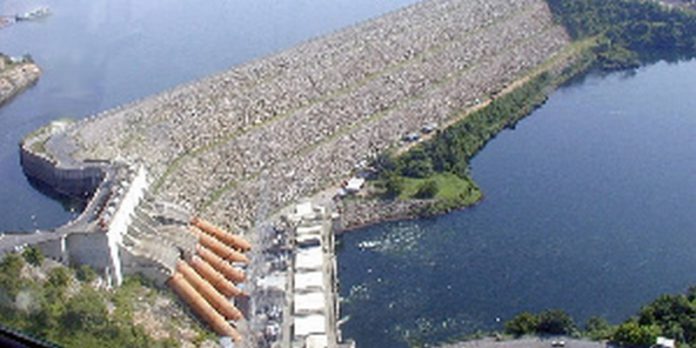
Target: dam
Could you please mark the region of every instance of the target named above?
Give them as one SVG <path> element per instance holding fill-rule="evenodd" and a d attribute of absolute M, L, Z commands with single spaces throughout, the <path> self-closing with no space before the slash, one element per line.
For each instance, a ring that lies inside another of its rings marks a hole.
<path fill-rule="evenodd" d="M 73 231 L 58 230 L 25 237 L 35 238 L 58 232 L 66 235 L 57 239 L 60 246 L 81 228 L 96 222 L 109 206 L 105 192 L 119 192 L 118 184 L 126 182 L 122 193 L 136 192 L 135 199 L 124 212 L 124 226 L 114 231 L 114 237 L 102 243 L 112 256 L 100 267 L 117 286 L 122 273 L 143 271 L 168 284 L 219 334 L 239 338 L 236 333 L 225 325 L 226 320 L 240 317 L 231 309 L 213 316 L 209 307 L 223 308 L 218 296 L 194 297 L 193 293 L 207 294 L 211 284 L 224 297 L 237 293 L 227 285 L 197 278 L 188 267 L 199 265 L 201 274 L 205 272 L 199 261 L 207 249 L 219 248 L 217 255 L 238 257 L 211 263 L 245 268 L 250 289 L 259 288 L 252 283 L 266 277 L 258 259 L 272 254 L 262 226 L 270 220 L 273 226 L 280 210 L 302 199 L 333 187 L 382 151 L 403 145 L 400 139 L 428 124 L 445 125 L 516 82 L 544 68 L 562 68 L 566 61 L 561 59 L 570 41 L 563 28 L 555 24 L 544 0 L 429 0 L 305 43 L 285 51 L 127 105 L 108 110 L 73 123 L 65 123 L 23 144 L 20 149 L 25 174 L 65 195 L 89 198 L 84 225 L 72 222 Z M 218 236 L 196 230 L 199 216 L 223 230 L 238 233 L 253 245 L 247 260 L 239 245 L 224 249 Z M 245 310 L 244 300 L 235 303 L 250 320 L 258 311 Z M 249 291 L 251 307 L 265 291 Z M 7 247 L 30 243 L 6 239 Z M 303 346 L 301 337 L 286 344 Z M 121 253 L 131 253 L 130 262 L 121 258 Z M 85 249 L 75 242 L 73 250 Z M 89 256 L 83 262 L 94 262 Z"/>

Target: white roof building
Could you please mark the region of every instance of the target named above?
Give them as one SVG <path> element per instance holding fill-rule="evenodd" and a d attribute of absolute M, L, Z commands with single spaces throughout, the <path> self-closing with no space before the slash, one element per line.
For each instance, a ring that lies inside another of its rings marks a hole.
<path fill-rule="evenodd" d="M 299 270 L 305 269 L 308 270 L 318 270 L 322 268 L 323 264 L 323 252 L 321 246 L 315 246 L 306 248 L 298 249 L 297 253 L 295 257 L 295 268 Z"/>
<path fill-rule="evenodd" d="M 303 227 L 298 227 L 296 230 L 296 241 L 301 244 L 313 240 L 321 241 L 323 226 L 321 225 L 313 225 L 315 226 Z"/>
<path fill-rule="evenodd" d="M 294 285 L 295 291 L 302 290 L 308 290 L 312 289 L 323 290 L 324 288 L 323 277 L 323 273 L 319 271 L 315 271 L 311 272 L 301 272 L 295 273 L 294 278 Z"/>
<path fill-rule="evenodd" d="M 295 337 L 303 337 L 312 334 L 326 334 L 326 320 L 324 314 L 311 314 L 304 316 L 296 316 L 294 319 L 294 333 Z"/>
<path fill-rule="evenodd" d="M 301 203 L 296 205 L 296 211 L 295 213 L 301 217 L 306 216 L 313 214 L 313 211 L 311 202 L 304 202 L 306 203 Z"/>
<path fill-rule="evenodd" d="M 328 347 L 328 339 L 327 335 L 319 334 L 313 334 L 308 336 L 305 340 L 305 347 L 308 348 L 324 348 Z"/>
<path fill-rule="evenodd" d="M 317 292 L 301 293 L 294 293 L 294 309 L 295 313 L 305 313 L 324 312 L 326 305 L 326 300 L 323 292 L 315 291 Z"/>

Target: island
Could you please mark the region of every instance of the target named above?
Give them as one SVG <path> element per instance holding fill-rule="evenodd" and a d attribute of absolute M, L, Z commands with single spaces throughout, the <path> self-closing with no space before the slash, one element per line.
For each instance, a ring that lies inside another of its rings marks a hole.
<path fill-rule="evenodd" d="M 41 70 L 33 61 L 31 57 L 27 55 L 19 58 L 0 54 L 0 107 L 8 102 L 14 97 L 36 83 L 41 75 Z"/>

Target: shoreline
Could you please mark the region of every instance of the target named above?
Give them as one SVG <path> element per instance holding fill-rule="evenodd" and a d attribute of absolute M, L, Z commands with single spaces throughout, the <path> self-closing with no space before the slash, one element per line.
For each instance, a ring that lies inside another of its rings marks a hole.
<path fill-rule="evenodd" d="M 485 201 L 485 197 L 483 197 L 472 204 L 456 207 L 430 214 L 425 213 L 421 210 L 431 205 L 436 200 L 418 200 L 414 199 L 394 202 L 395 201 L 387 201 L 377 198 L 364 201 L 359 205 L 368 211 L 376 211 L 375 216 L 365 217 L 356 217 L 356 211 L 349 211 L 346 214 L 346 202 L 341 202 L 341 229 L 337 231 L 337 235 L 347 233 L 385 223 L 389 223 L 425 219 L 437 218 L 449 214 L 474 208 Z M 366 203 L 372 205 L 366 207 Z"/>
<path fill-rule="evenodd" d="M 404 154 L 411 150 L 437 138 L 444 131 L 453 127 L 466 120 L 468 116 L 488 108 L 497 98 L 502 98 L 525 86 L 527 83 L 545 73 L 553 74 L 552 80 L 544 87 L 539 101 L 531 100 L 527 108 L 521 109 L 522 113 L 505 126 L 501 131 L 514 127 L 518 122 L 531 115 L 534 111 L 545 103 L 551 93 L 557 91 L 559 87 L 577 77 L 592 71 L 596 58 L 589 54 L 594 48 L 596 43 L 594 38 L 575 42 L 566 51 L 550 58 L 536 69 L 514 81 L 491 97 L 474 106 L 463 111 L 445 123 L 445 127 L 440 131 L 424 135 L 419 141 L 405 144 L 394 151 L 398 155 Z M 385 199 L 374 194 L 367 197 L 345 198 L 340 200 L 341 224 L 340 234 L 346 233 L 384 223 L 434 218 L 454 212 L 467 210 L 483 203 L 486 195 L 480 191 L 480 197 L 472 203 L 458 204 L 454 201 L 450 201 L 439 199 Z M 487 142 L 492 140 L 501 132 L 495 132 L 472 157 L 484 149 Z M 436 205 L 442 203 L 441 208 Z"/>

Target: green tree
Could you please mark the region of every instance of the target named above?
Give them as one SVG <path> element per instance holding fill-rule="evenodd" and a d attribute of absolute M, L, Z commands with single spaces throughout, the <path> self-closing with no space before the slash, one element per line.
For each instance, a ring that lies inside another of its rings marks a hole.
<path fill-rule="evenodd" d="M 643 307 L 640 312 L 637 320 L 639 325 L 647 326 L 652 325 L 659 326 L 663 334 L 689 344 L 696 343 L 696 303 L 689 300 L 688 295 L 664 295 L 659 297 L 650 304 Z"/>
<path fill-rule="evenodd" d="M 395 171 L 397 168 L 397 164 L 393 156 L 390 152 L 385 151 L 379 154 L 374 161 L 374 166 L 378 173 L 386 173 Z"/>
<path fill-rule="evenodd" d="M 418 146 L 407 152 L 401 162 L 401 172 L 404 176 L 416 178 L 424 178 L 433 174 L 433 166 L 429 156 L 421 146 Z"/>
<path fill-rule="evenodd" d="M 654 325 L 646 326 L 639 325 L 635 320 L 631 320 L 624 323 L 619 326 L 612 337 L 613 342 L 623 345 L 643 347 L 648 347 L 654 344 L 657 338 L 661 333 L 660 328 Z"/>
<path fill-rule="evenodd" d="M 576 327 L 572 318 L 565 312 L 561 310 L 555 309 L 553 310 L 547 310 L 540 313 L 538 317 L 539 322 L 537 328 L 537 332 L 541 334 L 562 335 L 567 335 L 572 334 Z"/>
<path fill-rule="evenodd" d="M 417 192 L 415 193 L 415 197 L 419 199 L 429 199 L 434 198 L 437 194 L 439 190 L 438 186 L 436 181 L 432 180 L 427 180 L 421 184 L 418 188 Z"/>
<path fill-rule="evenodd" d="M 383 183 L 385 191 L 384 194 L 385 198 L 390 198 L 388 199 L 394 198 L 399 196 L 403 190 L 404 185 L 404 181 L 402 177 L 395 173 L 392 172 L 383 179 Z"/>
<path fill-rule="evenodd" d="M 61 317 L 61 321 L 66 329 L 70 332 L 84 331 L 93 332 L 103 328 L 108 322 L 108 312 L 104 300 L 95 290 L 87 286 L 82 288 L 78 294 L 72 297 L 67 301 L 64 312 Z"/>
<path fill-rule="evenodd" d="M 42 265 L 45 258 L 41 250 L 33 246 L 29 246 L 31 247 L 27 247 L 23 252 L 22 255 L 26 261 L 28 263 L 34 266 L 38 266 Z"/>
<path fill-rule="evenodd" d="M 47 281 L 47 285 L 56 288 L 66 288 L 70 282 L 71 278 L 71 274 L 68 268 L 62 267 L 56 267 L 49 271 Z"/>
<path fill-rule="evenodd" d="M 585 334 L 589 337 L 594 340 L 601 340 L 608 339 L 613 335 L 613 330 L 612 326 L 608 323 L 606 319 L 599 317 L 590 317 L 585 326 Z"/>
<path fill-rule="evenodd" d="M 536 333 L 536 330 L 539 323 L 539 320 L 537 316 L 531 313 L 527 312 L 522 312 L 509 321 L 505 322 L 505 332 L 512 335 L 518 337 L 522 336 Z"/>
<path fill-rule="evenodd" d="M 93 281 L 97 278 L 97 273 L 88 265 L 84 264 L 79 266 L 76 270 L 76 278 L 80 281 L 89 283 Z"/>
<path fill-rule="evenodd" d="M 3 302 L 13 302 L 15 298 L 22 286 L 21 277 L 21 271 L 25 264 L 23 258 L 19 255 L 15 253 L 11 253 L 6 255 L 0 264 L 0 297 Z"/>

